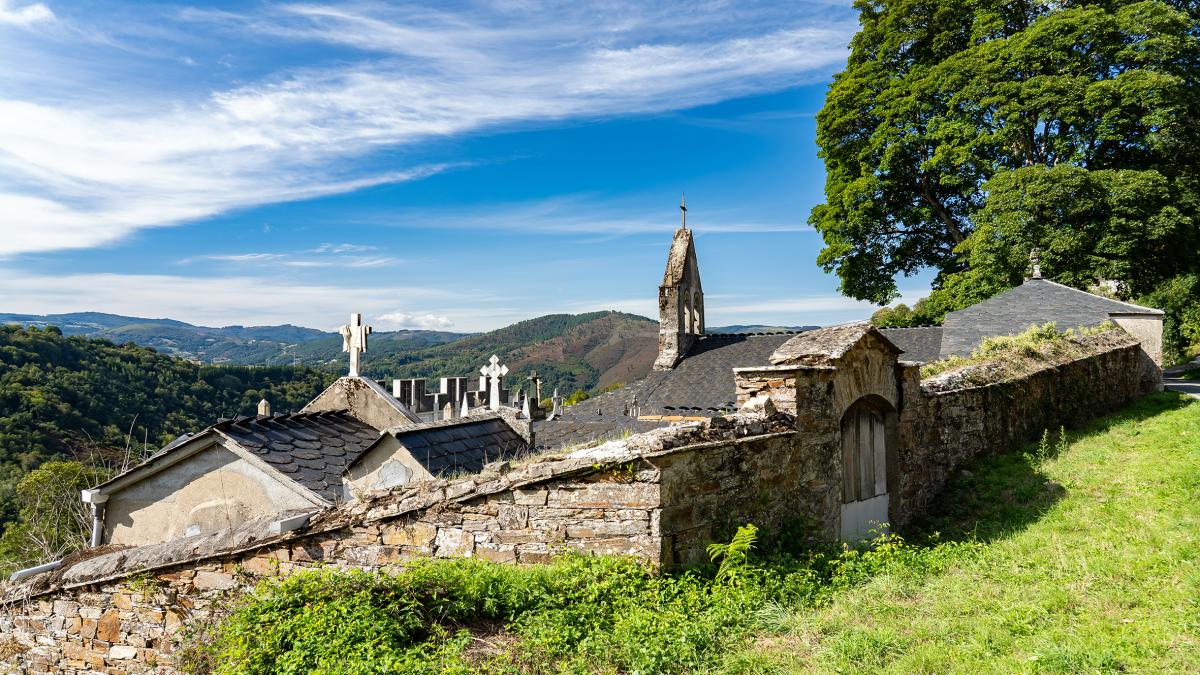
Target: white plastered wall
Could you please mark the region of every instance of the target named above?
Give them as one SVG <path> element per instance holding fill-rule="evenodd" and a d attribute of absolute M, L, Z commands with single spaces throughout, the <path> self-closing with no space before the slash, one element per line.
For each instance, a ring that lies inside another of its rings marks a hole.
<path fill-rule="evenodd" d="M 344 497 L 348 500 L 356 499 L 366 491 L 394 488 L 415 480 L 426 480 L 432 478 L 431 474 L 423 467 L 395 437 L 387 435 L 343 474 Z"/>
<path fill-rule="evenodd" d="M 1162 390 L 1162 368 L 1163 364 L 1162 343 L 1163 319 L 1161 315 L 1127 315 L 1111 314 L 1112 320 L 1129 334 L 1139 341 L 1143 357 L 1142 379 L 1143 389 Z"/>
<path fill-rule="evenodd" d="M 129 486 L 112 491 L 105 505 L 104 524 L 104 543 L 134 546 L 171 540 L 194 534 L 208 533 L 235 526 L 249 519 L 293 509 L 310 508 L 318 504 L 223 446 L 214 443 L 189 457 Z"/>

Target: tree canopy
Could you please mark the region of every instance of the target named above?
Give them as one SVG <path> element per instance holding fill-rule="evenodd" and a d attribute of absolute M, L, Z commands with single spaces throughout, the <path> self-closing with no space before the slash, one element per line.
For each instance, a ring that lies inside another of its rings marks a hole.
<path fill-rule="evenodd" d="M 862 28 L 853 40 L 847 68 L 836 76 L 818 120 L 818 144 L 827 169 L 826 202 L 814 208 L 809 219 L 826 241 L 817 262 L 838 274 L 844 294 L 882 304 L 898 297 L 896 277 L 936 269 L 935 292 L 923 308 L 931 319 L 1019 282 L 1027 267 L 1030 248 L 1040 247 L 1046 276 L 1081 288 L 1102 278 L 1119 281 L 1131 296 L 1147 294 L 1174 278 L 1197 269 L 1200 144 L 1200 3 L 1156 0 L 1129 3 L 1109 0 L 857 0 Z"/>

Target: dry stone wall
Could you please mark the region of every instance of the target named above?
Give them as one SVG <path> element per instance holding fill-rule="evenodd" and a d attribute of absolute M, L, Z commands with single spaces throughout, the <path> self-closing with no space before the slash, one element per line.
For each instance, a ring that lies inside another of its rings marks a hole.
<path fill-rule="evenodd" d="M 235 530 L 135 548 L 90 550 L 57 570 L 1 589 L 0 662 L 19 672 L 170 672 L 175 636 L 181 624 L 211 620 L 231 595 L 243 592 L 263 577 L 284 576 L 315 566 L 392 571 L 417 558 L 473 556 L 500 562 L 541 563 L 566 550 L 605 554 L 630 554 L 664 566 L 703 561 L 705 544 L 727 538 L 736 526 L 751 521 L 770 533 L 805 520 L 814 539 L 834 540 L 839 532 L 842 494 L 841 415 L 857 398 L 870 395 L 895 407 L 895 485 L 889 479 L 892 524 L 909 522 L 964 463 L 981 454 L 1003 450 L 1061 424 L 1070 425 L 1118 407 L 1138 395 L 1140 375 L 1138 343 L 1125 339 L 1096 342 L 1091 356 L 1011 381 L 962 387 L 953 376 L 920 382 L 918 368 L 900 362 L 872 342 L 825 365 L 787 365 L 737 370 L 740 414 L 657 430 L 562 456 L 543 458 L 516 466 L 503 462 L 465 480 L 427 482 L 376 495 L 328 511 L 281 514 L 244 524 Z M 271 520 L 311 515 L 310 522 L 289 532 L 271 531 Z"/>
<path fill-rule="evenodd" d="M 977 456 L 1004 451 L 1039 437 L 1045 429 L 1056 430 L 1062 425 L 1069 427 L 1117 409 L 1141 394 L 1141 351 L 1137 342 L 1128 336 L 1107 334 L 1086 339 L 1095 351 L 1092 355 L 1058 366 L 1047 367 L 1022 378 L 982 385 L 962 386 L 962 372 L 921 382 L 917 366 L 901 366 L 899 376 L 902 387 L 903 405 L 899 420 L 899 498 L 893 502 L 891 513 L 893 524 L 903 525 L 921 512 L 961 466 Z"/>
<path fill-rule="evenodd" d="M 698 559 L 719 510 L 720 523 L 745 522 L 731 505 L 742 503 L 753 509 L 754 482 L 743 471 L 776 471 L 779 481 L 798 474 L 795 469 L 782 471 L 777 452 L 794 452 L 789 417 L 760 415 L 738 415 L 654 432 L 560 457 L 516 467 L 503 463 L 472 479 L 431 482 L 405 490 L 382 494 L 318 514 L 304 528 L 285 534 L 271 534 L 271 521 L 294 513 L 253 521 L 231 531 L 129 549 L 98 549 L 28 583 L 7 587 L 0 619 L 0 661 L 19 672 L 170 672 L 175 635 L 181 625 L 215 619 L 229 595 L 247 591 L 263 577 L 286 576 L 314 566 L 388 571 L 420 558 L 478 557 L 499 562 L 539 563 L 570 549 L 586 553 L 635 555 L 653 563 Z M 704 487 L 707 505 L 687 521 L 671 510 L 673 521 L 663 524 L 664 492 L 675 506 L 688 501 L 688 486 L 696 472 L 704 472 L 712 487 Z M 769 517 L 762 509 L 746 512 L 749 517 Z"/>

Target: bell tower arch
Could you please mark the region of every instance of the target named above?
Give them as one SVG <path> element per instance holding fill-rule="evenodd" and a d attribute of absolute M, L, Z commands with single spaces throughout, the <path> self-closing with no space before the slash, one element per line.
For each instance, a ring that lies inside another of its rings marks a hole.
<path fill-rule="evenodd" d="M 658 355 L 654 364 L 655 370 L 671 370 L 686 356 L 695 339 L 704 334 L 704 315 L 703 294 L 692 232 L 686 225 L 686 202 L 681 199 L 681 226 L 675 231 L 659 293 L 659 306 L 660 322 Z"/>

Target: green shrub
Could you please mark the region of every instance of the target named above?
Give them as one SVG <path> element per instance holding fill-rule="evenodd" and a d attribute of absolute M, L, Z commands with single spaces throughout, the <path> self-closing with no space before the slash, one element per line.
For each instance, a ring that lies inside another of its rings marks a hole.
<path fill-rule="evenodd" d="M 940 544 L 926 548 L 909 545 L 896 535 L 883 534 L 870 546 L 755 557 L 756 527 L 741 527 L 731 542 L 709 548 L 721 564 L 666 575 L 632 558 L 566 555 L 549 565 L 521 567 L 470 560 L 418 562 L 397 575 L 320 569 L 265 583 L 233 604 L 229 615 L 216 626 L 189 625 L 174 662 L 188 673 L 579 672 L 702 672 L 710 669 L 760 625 L 793 609 L 824 604 L 835 594 L 882 574 L 924 575 L 962 554 L 963 544 Z"/>

